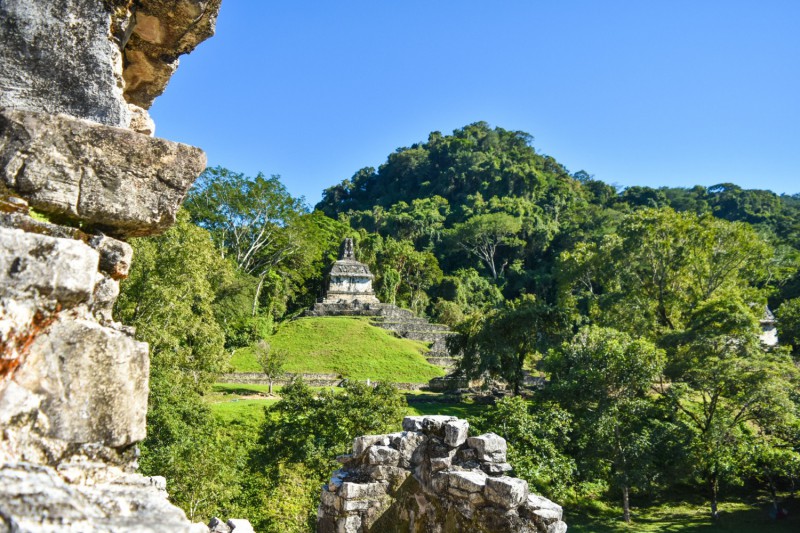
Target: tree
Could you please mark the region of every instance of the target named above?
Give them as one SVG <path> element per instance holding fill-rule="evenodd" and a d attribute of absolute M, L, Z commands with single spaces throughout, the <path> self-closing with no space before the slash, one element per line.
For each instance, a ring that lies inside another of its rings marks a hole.
<path fill-rule="evenodd" d="M 580 307 L 599 323 L 629 332 L 648 335 L 652 339 L 669 332 L 683 329 L 691 313 L 703 302 L 732 288 L 742 289 L 754 301 L 763 300 L 762 287 L 774 275 L 773 249 L 746 224 L 732 223 L 691 213 L 679 213 L 666 209 L 641 209 L 625 217 L 615 234 L 604 237 L 600 242 L 576 245 L 573 250 L 562 253 L 559 262 L 561 301 L 565 306 Z"/>
<path fill-rule="evenodd" d="M 791 346 L 794 356 L 800 355 L 800 298 L 793 298 L 782 303 L 780 307 L 776 310 L 776 315 L 778 322 L 779 341 L 783 344 Z"/>
<path fill-rule="evenodd" d="M 269 382 L 268 394 L 273 394 L 273 383 L 275 379 L 278 379 L 285 374 L 284 368 L 286 359 L 286 353 L 282 351 L 273 349 L 266 341 L 262 339 L 253 346 L 254 355 L 262 370 Z"/>
<path fill-rule="evenodd" d="M 798 383 L 798 370 L 789 356 L 779 350 L 766 351 L 759 342 L 758 306 L 752 307 L 744 303 L 739 295 L 729 294 L 722 298 L 703 303 L 692 315 L 689 328 L 681 334 L 671 372 L 674 377 L 670 387 L 664 392 L 675 410 L 677 417 L 691 437 L 688 453 L 696 475 L 708 488 L 712 517 L 718 518 L 718 495 L 722 482 L 739 483 L 753 467 L 754 455 L 750 452 L 757 441 L 762 446 L 769 444 L 768 440 L 758 438 L 759 433 L 768 434 L 796 424 L 796 391 Z"/>
<path fill-rule="evenodd" d="M 458 368 L 471 378 L 477 378 L 487 373 L 492 376 L 502 378 L 512 386 L 515 394 L 519 394 L 525 378 L 526 364 L 533 363 L 541 349 L 555 343 L 555 339 L 559 338 L 566 326 L 565 317 L 560 311 L 531 295 L 526 295 L 518 299 L 507 303 L 503 307 L 483 315 L 477 314 L 472 316 L 455 329 L 460 334 L 451 341 L 451 350 L 462 354 Z"/>
<path fill-rule="evenodd" d="M 250 314 L 256 315 L 259 300 L 266 281 L 271 274 L 275 275 L 275 269 L 303 250 L 303 240 L 294 223 L 305 211 L 302 200 L 292 198 L 280 182 L 278 175 L 267 178 L 260 173 L 254 179 L 221 167 L 205 169 L 190 191 L 185 204 L 195 223 L 209 231 L 223 257 L 230 257 L 241 271 L 255 277 L 257 284 Z"/>
<path fill-rule="evenodd" d="M 493 432 L 505 438 L 508 444 L 508 460 L 513 466 L 515 475 L 528 481 L 533 491 L 542 493 L 551 498 L 562 497 L 575 475 L 576 466 L 574 460 L 565 453 L 565 446 L 570 440 L 572 417 L 567 411 L 551 403 L 533 403 L 519 396 L 514 396 L 501 399 L 471 422 L 473 426 L 478 432 Z"/>
<path fill-rule="evenodd" d="M 214 308 L 221 290 L 235 278 L 232 265 L 216 252 L 207 231 L 191 224 L 186 211 L 179 211 L 176 224 L 161 236 L 131 240 L 135 254 L 129 278 L 121 284 L 121 291 L 115 307 L 115 316 L 123 322 L 135 327 L 137 339 L 150 343 L 150 390 L 147 419 L 147 437 L 141 444 L 140 469 L 145 474 L 165 476 L 169 481 L 171 498 L 194 519 L 209 518 L 216 507 L 234 496 L 237 490 L 234 480 L 234 462 L 227 458 L 228 442 L 220 435 L 209 408 L 200 396 L 212 382 L 215 374 L 223 369 L 226 363 L 223 328 L 218 324 Z"/>
<path fill-rule="evenodd" d="M 614 329 L 591 326 L 582 329 L 558 350 L 551 350 L 543 362 L 544 369 L 549 372 L 550 382 L 546 391 L 574 416 L 582 444 L 592 461 L 606 461 L 610 466 L 611 479 L 621 489 L 624 521 L 630 522 L 630 488 L 646 479 L 652 447 L 651 432 L 648 423 L 653 408 L 648 393 L 663 369 L 665 360 L 664 353 L 648 341 L 631 337 Z"/>
<path fill-rule="evenodd" d="M 354 381 L 345 382 L 340 393 L 325 389 L 316 394 L 300 379 L 291 382 L 282 389 L 282 399 L 268 410 L 266 419 L 260 430 L 260 444 L 251 461 L 266 472 L 267 486 L 263 487 L 273 498 L 268 507 L 287 510 L 288 515 L 269 514 L 270 524 L 264 524 L 262 528 L 274 531 L 297 531 L 298 522 L 304 522 L 306 530 L 313 528 L 319 496 L 319 487 L 336 467 L 335 456 L 347 453 L 355 436 L 386 432 L 397 427 L 406 409 L 405 401 L 391 384 L 378 383 L 374 387 Z M 287 490 L 280 487 L 293 472 L 301 472 L 305 481 L 302 495 L 299 490 Z M 309 503 L 298 511 L 296 501 L 304 501 Z"/>
<path fill-rule="evenodd" d="M 515 236 L 522 230 L 522 224 L 519 219 L 504 213 L 491 213 L 472 217 L 466 221 L 454 226 L 452 232 L 453 238 L 457 246 L 480 259 L 490 271 L 493 279 L 497 279 L 502 273 L 508 263 L 508 258 L 498 267 L 496 263 L 498 248 L 503 246 L 510 247 L 523 245 L 525 243 Z"/>

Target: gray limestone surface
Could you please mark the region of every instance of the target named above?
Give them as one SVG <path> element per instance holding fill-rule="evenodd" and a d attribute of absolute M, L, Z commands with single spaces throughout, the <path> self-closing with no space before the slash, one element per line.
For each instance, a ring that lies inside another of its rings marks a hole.
<path fill-rule="evenodd" d="M 98 125 L 91 122 L 62 115 L 54 116 L 36 112 L 7 110 L 0 113 L 0 186 L 25 198 L 37 210 L 97 228 L 110 235 L 125 237 L 150 235 L 162 232 L 174 223 L 177 210 L 194 180 L 205 167 L 206 157 L 202 151 L 194 147 L 151 137 L 124 129 Z"/>
<path fill-rule="evenodd" d="M 323 487 L 317 521 L 317 532 L 322 533 L 338 533 L 344 531 L 355 533 L 438 533 L 448 531 L 464 531 L 488 533 L 549 533 L 566 531 L 560 506 L 538 495 L 529 494 L 527 481 L 504 475 L 511 467 L 497 460 L 505 458 L 506 443 L 503 438 L 493 434 L 467 438 L 468 422 L 449 416 L 407 416 L 403 422 L 403 432 L 384 435 L 368 435 L 354 439 L 353 453 L 336 459 L 344 466 L 332 474 L 330 482 Z"/>
<path fill-rule="evenodd" d="M 122 56 L 119 45 L 109 38 L 112 16 L 111 10 L 96 0 L 3 0 L 0 4 L 0 79 L 0 107 L 44 112 L 50 114 L 64 113 L 112 126 L 128 127 L 132 116 L 123 95 Z"/>
<path fill-rule="evenodd" d="M 154 124 L 145 110 L 165 86 L 181 55 L 212 34 L 220 0 L 0 0 L 0 213 L 0 513 L 0 531 L 31 532 L 208 532 L 208 526 L 190 523 L 183 511 L 168 502 L 165 478 L 136 475 L 138 451 L 135 444 L 145 437 L 149 368 L 148 346 L 134 338 L 133 329 L 113 321 L 112 308 L 132 261 L 132 247 L 118 239 L 161 233 L 175 222 L 175 214 L 192 182 L 206 165 L 205 155 L 197 148 L 150 137 Z M 247 532 L 243 522 L 234 529 Z M 145 73 L 143 57 L 151 68 Z"/>

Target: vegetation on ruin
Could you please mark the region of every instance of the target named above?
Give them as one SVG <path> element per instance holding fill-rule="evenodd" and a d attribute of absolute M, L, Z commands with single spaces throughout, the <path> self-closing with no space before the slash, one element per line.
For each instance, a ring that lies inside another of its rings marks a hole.
<path fill-rule="evenodd" d="M 380 168 L 365 168 L 327 189 L 314 210 L 289 195 L 277 177 L 250 177 L 222 168 L 208 169 L 191 193 L 175 227 L 159 237 L 136 240 L 134 265 L 116 307 L 116 316 L 152 346 L 151 395 L 148 436 L 142 447 L 142 471 L 167 475 L 171 497 L 196 519 L 235 514 L 249 518 L 259 531 L 309 531 L 321 485 L 354 435 L 397 427 L 404 413 L 447 413 L 469 418 L 475 431 L 493 431 L 507 438 L 512 465 L 534 490 L 564 503 L 571 531 L 743 531 L 796 529 L 799 512 L 792 492 L 800 475 L 800 374 L 800 197 L 743 189 L 729 183 L 688 189 L 635 187 L 619 190 L 582 171 L 571 172 L 533 147 L 530 135 L 476 123 L 393 152 Z M 515 394 L 492 405 L 408 393 L 405 398 L 390 386 L 368 387 L 358 381 L 422 382 L 440 373 L 425 362 L 419 345 L 396 338 L 360 319 L 296 318 L 321 295 L 325 276 L 344 237 L 354 238 L 358 259 L 371 267 L 378 296 L 459 331 L 460 371 L 474 378 L 489 377 Z M 285 352 L 287 372 L 336 373 L 353 379 L 341 390 L 313 389 L 299 383 L 277 388 L 269 399 L 263 386 L 211 384 L 225 370 L 260 371 L 250 348 L 261 340 Z M 758 339 L 766 304 L 776 312 L 781 345 L 767 348 Z M 548 378 L 541 390 L 525 388 L 528 371 Z M 769 518 L 782 507 L 791 510 L 785 522 Z"/>

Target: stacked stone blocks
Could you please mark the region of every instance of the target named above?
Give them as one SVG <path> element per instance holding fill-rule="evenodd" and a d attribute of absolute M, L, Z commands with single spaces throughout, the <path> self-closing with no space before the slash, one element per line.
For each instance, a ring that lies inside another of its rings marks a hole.
<path fill-rule="evenodd" d="M 322 533 L 395 532 L 446 532 L 453 531 L 500 532 L 535 532 L 560 533 L 566 531 L 560 506 L 529 491 L 527 482 L 507 475 L 512 469 L 506 461 L 506 441 L 493 433 L 470 437 L 468 422 L 454 417 L 437 415 L 404 418 L 402 432 L 358 437 L 353 441 L 353 453 L 337 458 L 342 465 L 323 488 L 318 513 L 317 531 Z"/>

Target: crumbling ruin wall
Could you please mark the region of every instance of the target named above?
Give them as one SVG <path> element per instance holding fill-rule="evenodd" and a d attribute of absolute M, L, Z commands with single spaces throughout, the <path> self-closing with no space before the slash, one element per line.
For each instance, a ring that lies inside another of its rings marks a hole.
<path fill-rule="evenodd" d="M 318 533 L 404 532 L 431 533 L 481 532 L 492 533 L 564 533 L 568 528 L 562 520 L 562 508 L 544 497 L 529 493 L 527 481 L 505 475 L 513 469 L 506 461 L 506 441 L 493 433 L 468 438 L 469 423 L 452 416 L 406 416 L 401 433 L 357 437 L 353 442 L 353 453 L 339 458 L 343 466 L 322 489 L 317 525 Z"/>
<path fill-rule="evenodd" d="M 125 238 L 158 234 L 174 223 L 176 212 L 192 182 L 206 166 L 205 154 L 196 148 L 152 137 L 154 126 L 146 110 L 164 89 L 179 57 L 212 34 L 220 0 L 1 0 L 0 5 L 0 197 L 0 497 L 0 531 L 72 532 L 83 531 L 209 531 L 204 525 L 191 525 L 182 511 L 168 503 L 164 478 L 136 475 L 137 443 L 145 437 L 149 368 L 148 345 L 135 340 L 132 329 L 114 321 L 110 312 L 130 267 L 132 251 Z"/>

